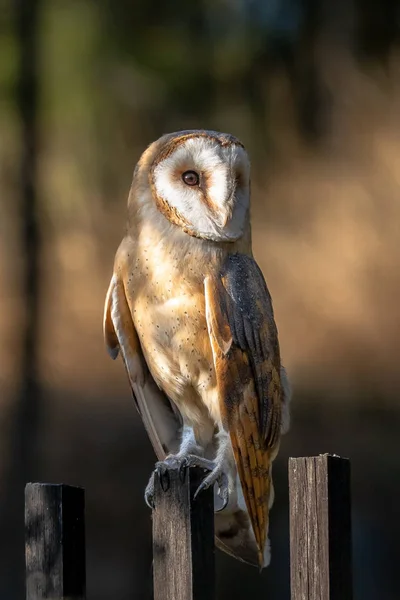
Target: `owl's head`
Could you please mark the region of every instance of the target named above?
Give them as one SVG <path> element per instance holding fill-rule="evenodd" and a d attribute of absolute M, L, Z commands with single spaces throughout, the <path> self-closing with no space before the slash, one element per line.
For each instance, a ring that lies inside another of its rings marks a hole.
<path fill-rule="evenodd" d="M 151 157 L 148 163 L 148 176 L 153 198 L 158 210 L 172 223 L 180 227 L 189 235 L 205 239 L 224 242 L 235 241 L 243 235 L 248 218 L 250 195 L 250 166 L 248 156 L 241 142 L 232 135 L 208 131 L 194 130 L 165 135 L 148 149 L 147 156 Z"/>

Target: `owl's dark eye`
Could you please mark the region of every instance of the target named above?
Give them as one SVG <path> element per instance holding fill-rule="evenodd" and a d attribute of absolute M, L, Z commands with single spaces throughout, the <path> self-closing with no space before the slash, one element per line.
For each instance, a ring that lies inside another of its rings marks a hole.
<path fill-rule="evenodd" d="M 199 174 L 194 171 L 189 170 L 189 171 L 184 172 L 182 175 L 182 179 L 185 184 L 191 186 L 195 186 L 199 184 Z"/>

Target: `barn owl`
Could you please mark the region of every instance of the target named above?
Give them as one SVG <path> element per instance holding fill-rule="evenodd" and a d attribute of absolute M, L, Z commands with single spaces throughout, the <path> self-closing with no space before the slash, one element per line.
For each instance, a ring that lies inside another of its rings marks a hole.
<path fill-rule="evenodd" d="M 135 169 L 129 197 L 127 230 L 115 257 L 114 270 L 106 297 L 104 316 L 104 333 L 106 345 L 113 359 L 121 352 L 137 407 L 158 458 L 156 471 L 171 465 L 197 465 L 207 472 L 199 490 L 214 485 L 216 545 L 239 560 L 261 567 L 270 564 L 270 546 L 268 537 L 269 511 L 274 499 L 272 463 L 278 452 L 281 435 L 289 429 L 290 386 L 281 359 L 271 300 L 264 278 L 252 254 L 250 222 L 250 164 L 244 145 L 232 135 L 209 131 L 193 130 L 164 135 L 145 150 Z M 145 491 L 146 502 L 152 507 L 154 472 Z"/>

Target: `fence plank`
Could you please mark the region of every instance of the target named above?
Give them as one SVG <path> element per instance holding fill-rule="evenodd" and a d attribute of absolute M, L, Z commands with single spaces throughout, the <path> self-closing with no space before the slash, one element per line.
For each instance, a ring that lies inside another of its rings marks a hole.
<path fill-rule="evenodd" d="M 326 454 L 315 457 L 289 458 L 290 533 L 291 591 L 291 600 L 352 600 L 352 559 L 351 534 L 350 460 Z"/>
<path fill-rule="evenodd" d="M 25 489 L 25 527 L 26 575 L 26 600 L 83 600 L 86 595 L 84 502 L 84 489 L 61 484 L 57 485 L 37 483 L 28 483 Z"/>
<path fill-rule="evenodd" d="M 182 472 L 172 467 L 161 479 L 156 474 L 155 481 L 153 520 L 154 600 L 215 600 L 214 527 L 213 488 L 203 491 L 194 501 L 193 496 L 205 473 L 199 468 L 190 468 Z"/>

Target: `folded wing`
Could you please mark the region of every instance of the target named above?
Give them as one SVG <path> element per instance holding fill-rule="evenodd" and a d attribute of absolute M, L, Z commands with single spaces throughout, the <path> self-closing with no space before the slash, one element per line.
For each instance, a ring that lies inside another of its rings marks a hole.
<path fill-rule="evenodd" d="M 212 345 L 223 424 L 229 432 L 244 496 L 258 548 L 260 567 L 264 561 L 263 555 L 268 531 L 268 513 L 272 490 L 271 465 L 278 451 L 281 428 L 283 394 L 281 386 L 281 373 L 280 354 L 277 333 L 270 296 L 262 274 L 254 259 L 245 255 L 235 254 L 228 257 L 219 274 L 205 279 L 206 314 L 210 339 Z"/>
<path fill-rule="evenodd" d="M 103 326 L 105 342 L 110 356 L 114 359 L 121 353 L 128 376 L 135 402 L 155 452 L 159 460 L 163 460 L 167 454 L 177 452 L 179 448 L 181 421 L 179 413 L 173 409 L 172 405 L 168 398 L 156 384 L 147 367 L 133 322 L 125 291 L 123 279 L 114 273 L 107 293 L 105 305 Z"/>

